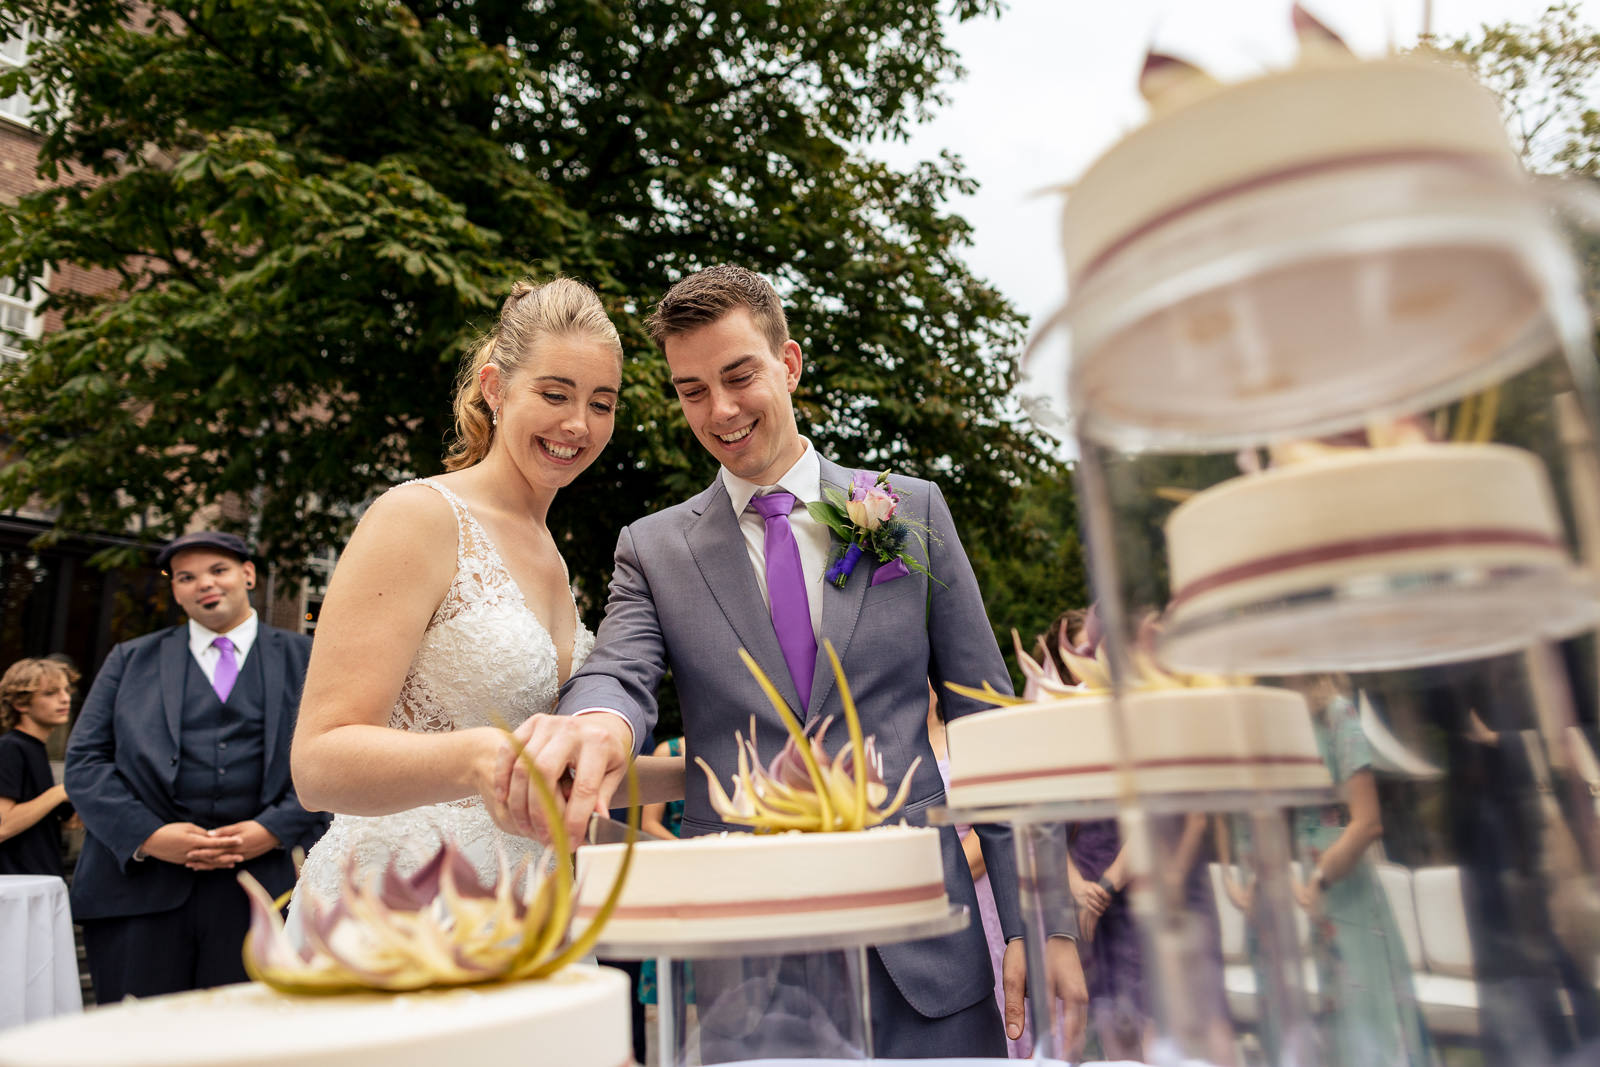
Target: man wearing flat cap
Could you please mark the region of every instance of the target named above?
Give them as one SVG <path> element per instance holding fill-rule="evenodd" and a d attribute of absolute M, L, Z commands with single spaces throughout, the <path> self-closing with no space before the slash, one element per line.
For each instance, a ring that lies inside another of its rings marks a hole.
<path fill-rule="evenodd" d="M 188 622 L 118 644 L 105 660 L 85 701 L 67 747 L 65 782 L 85 825 L 86 838 L 70 891 L 74 920 L 81 923 L 97 999 L 100 1003 L 245 981 L 240 949 L 248 924 L 247 898 L 237 883 L 237 872 L 248 871 L 275 897 L 296 881 L 290 849 L 310 846 L 326 827 L 326 817 L 302 809 L 290 779 L 290 745 L 311 639 L 260 623 L 249 601 L 256 576 L 248 545 L 233 534 L 201 530 L 175 539 L 157 557 Z"/>

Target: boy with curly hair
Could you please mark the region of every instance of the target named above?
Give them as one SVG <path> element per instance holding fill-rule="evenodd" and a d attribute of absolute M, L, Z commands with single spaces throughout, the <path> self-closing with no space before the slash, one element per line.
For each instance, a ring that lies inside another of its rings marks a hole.
<path fill-rule="evenodd" d="M 0 755 L 0 875 L 32 874 L 65 877 L 62 855 L 62 824 L 74 814 L 63 785 L 55 784 L 46 749 L 46 741 L 53 730 L 69 721 L 76 670 L 58 660 L 29 658 L 13 663 L 0 678 Z"/>

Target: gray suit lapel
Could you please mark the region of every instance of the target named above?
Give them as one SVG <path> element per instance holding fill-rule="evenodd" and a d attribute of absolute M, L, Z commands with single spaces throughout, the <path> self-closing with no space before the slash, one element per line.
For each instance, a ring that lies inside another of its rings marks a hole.
<path fill-rule="evenodd" d="M 821 637 L 832 642 L 841 662 L 845 661 L 848 648 L 855 632 L 867 590 L 870 586 L 874 561 L 863 557 L 842 589 L 823 581 L 819 593 L 823 598 L 821 622 Z M 835 688 L 835 678 L 822 641 L 818 640 L 818 655 L 807 716 L 808 722 L 820 715 L 820 710 Z M 820 456 L 820 484 L 834 487 L 847 492 L 853 475 L 851 471 Z"/>
<path fill-rule="evenodd" d="M 743 645 L 793 709 L 800 706 L 798 690 L 791 678 L 753 570 L 744 538 L 721 477 L 692 504 L 696 515 L 686 530 L 687 545 L 711 593 Z M 746 668 L 740 662 L 731 667 L 742 672 Z"/>
<path fill-rule="evenodd" d="M 191 658 L 188 639 L 189 633 L 188 624 L 184 623 L 175 628 L 161 643 L 159 660 L 160 688 L 162 705 L 174 752 L 179 752 L 186 672 Z"/>

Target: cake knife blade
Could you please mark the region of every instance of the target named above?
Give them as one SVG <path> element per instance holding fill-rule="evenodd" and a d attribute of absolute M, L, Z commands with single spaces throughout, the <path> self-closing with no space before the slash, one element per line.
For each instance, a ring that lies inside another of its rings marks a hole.
<path fill-rule="evenodd" d="M 608 817 L 597 812 L 591 815 L 587 828 L 586 839 L 589 844 L 604 844 L 625 843 L 631 830 L 627 824 Z"/>

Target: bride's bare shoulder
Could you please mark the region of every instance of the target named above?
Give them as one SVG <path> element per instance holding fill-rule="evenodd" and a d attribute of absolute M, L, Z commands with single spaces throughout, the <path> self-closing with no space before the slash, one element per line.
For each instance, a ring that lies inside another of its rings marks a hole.
<path fill-rule="evenodd" d="M 441 493 L 425 484 L 414 482 L 393 487 L 376 498 L 362 516 L 346 551 L 370 552 L 388 556 L 414 557 L 420 555 L 433 559 L 441 555 L 453 564 L 458 532 L 458 522 L 452 505 Z"/>

